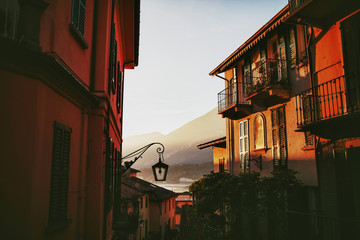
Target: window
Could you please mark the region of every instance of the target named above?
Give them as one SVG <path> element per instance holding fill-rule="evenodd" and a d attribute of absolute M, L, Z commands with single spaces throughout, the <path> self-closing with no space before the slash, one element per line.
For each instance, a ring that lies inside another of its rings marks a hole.
<path fill-rule="evenodd" d="M 73 0 L 72 9 L 72 15 L 71 22 L 76 29 L 80 32 L 82 36 L 84 36 L 85 24 L 85 12 L 86 0 Z"/>
<path fill-rule="evenodd" d="M 306 146 L 310 146 L 314 145 L 314 135 L 312 135 L 309 131 L 305 131 L 304 133 L 305 137 L 305 144 Z"/>
<path fill-rule="evenodd" d="M 283 35 L 279 36 L 279 46 L 278 44 L 279 50 L 280 66 L 281 72 L 281 76 L 279 77 L 279 81 L 287 81 L 287 66 L 286 62 L 285 39 Z"/>
<path fill-rule="evenodd" d="M 254 133 L 255 149 L 264 149 L 266 144 L 265 143 L 265 129 L 266 131 L 265 124 L 265 119 L 263 115 L 259 114 L 255 117 L 254 122 Z"/>
<path fill-rule="evenodd" d="M 11 38 L 14 39 L 16 38 L 18 28 L 17 28 L 19 17 L 19 5 L 17 0 L 1 0 L 0 3 L 0 35 L 6 36 Z"/>
<path fill-rule="evenodd" d="M 295 29 L 293 28 L 291 28 L 289 32 L 289 42 L 290 54 L 290 58 L 291 68 L 295 68 L 297 63 L 296 41 L 296 36 Z"/>
<path fill-rule="evenodd" d="M 140 209 L 144 208 L 143 207 L 143 198 L 141 196 L 140 201 Z"/>
<path fill-rule="evenodd" d="M 145 208 L 149 207 L 148 206 L 148 197 L 146 195 L 145 202 Z"/>
<path fill-rule="evenodd" d="M 219 172 L 224 172 L 224 162 L 225 158 L 223 157 L 224 158 L 220 158 L 219 161 Z"/>
<path fill-rule="evenodd" d="M 162 203 L 160 203 L 159 208 L 159 214 L 161 217 L 162 213 Z"/>
<path fill-rule="evenodd" d="M 111 25 L 111 35 L 110 54 L 110 60 L 109 65 L 110 63 L 109 70 L 109 92 L 110 94 L 110 89 L 114 95 L 115 94 L 116 86 L 116 75 L 117 67 L 116 69 L 117 63 L 117 42 L 115 37 L 116 35 L 115 29 L 115 25 L 113 22 Z M 120 66 L 120 64 L 117 65 Z"/>
<path fill-rule="evenodd" d="M 249 158 L 249 147 L 248 128 L 248 120 L 243 121 L 239 122 L 239 126 L 240 154 L 240 167 L 245 171 L 250 171 Z"/>
<path fill-rule="evenodd" d="M 165 206 L 164 207 L 164 211 L 166 214 L 167 208 L 167 201 L 164 201 Z"/>
<path fill-rule="evenodd" d="M 273 160 L 274 170 L 283 169 L 283 168 L 287 168 L 287 147 L 286 130 L 285 107 L 286 106 L 282 106 L 280 107 L 272 110 L 271 115 L 272 123 L 272 127 L 273 149 Z"/>
<path fill-rule="evenodd" d="M 52 162 L 51 177 L 50 196 L 49 211 L 49 224 L 53 224 L 65 222 L 67 221 L 68 193 L 69 171 L 70 146 L 71 140 L 71 133 L 72 131 L 70 127 L 61 124 L 57 122 L 54 123 L 53 144 Z"/>

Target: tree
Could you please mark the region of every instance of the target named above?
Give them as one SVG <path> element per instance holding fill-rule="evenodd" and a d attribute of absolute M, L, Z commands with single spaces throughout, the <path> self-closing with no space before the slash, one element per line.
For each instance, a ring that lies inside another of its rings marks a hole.
<path fill-rule="evenodd" d="M 191 185 L 189 190 L 193 193 L 196 199 L 196 203 L 194 207 L 189 209 L 184 213 L 186 217 L 182 216 L 185 222 L 180 231 L 180 239 L 186 239 L 181 237 L 187 232 L 196 238 L 185 238 L 188 239 L 236 239 L 240 237 L 243 239 L 257 239 L 257 221 L 259 217 L 267 217 L 274 220 L 273 230 L 268 233 L 276 238 L 274 239 L 286 239 L 286 233 L 287 190 L 291 187 L 300 185 L 301 183 L 296 177 L 297 172 L 287 169 L 286 170 L 274 171 L 271 177 L 261 177 L 259 173 L 254 172 L 250 173 L 241 173 L 238 177 L 227 173 L 213 173 L 195 182 Z"/>

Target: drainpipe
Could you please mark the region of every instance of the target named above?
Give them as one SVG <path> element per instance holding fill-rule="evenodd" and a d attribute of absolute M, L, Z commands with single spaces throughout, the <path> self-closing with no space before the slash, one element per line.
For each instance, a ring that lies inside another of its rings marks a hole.
<path fill-rule="evenodd" d="M 110 72 L 109 71 L 108 80 L 108 101 L 107 106 L 108 104 L 107 111 L 107 120 L 105 133 L 106 133 L 106 144 L 109 140 L 110 134 L 110 123 L 111 99 L 111 88 L 110 84 L 109 79 Z M 106 240 L 107 232 L 107 217 L 108 213 L 107 208 L 108 207 L 105 200 L 109 200 L 107 198 L 107 189 L 104 188 L 104 192 L 103 215 L 103 239 Z M 110 45 L 108 46 L 111 46 L 112 42 L 112 36 L 115 34 L 112 27 L 114 20 L 114 16 L 115 0 L 111 0 L 112 4 L 111 14 L 110 31 Z M 111 64 L 112 53 L 110 51 L 109 58 L 109 64 Z M 105 164 L 106 167 L 107 153 L 107 144 L 106 145 L 106 149 Z M 110 66 L 109 69 L 110 70 Z"/>
<path fill-rule="evenodd" d="M 227 125 L 228 127 L 226 128 L 227 134 L 225 135 L 227 135 L 228 149 L 227 148 L 228 156 L 228 169 L 229 173 L 233 174 L 233 158 L 234 160 L 233 151 L 232 141 L 233 135 L 232 133 L 233 129 L 233 123 L 231 119 L 227 119 Z M 226 81 L 227 85 L 228 88 L 231 80 L 227 79 L 219 75 L 215 74 L 215 76 L 221 79 Z"/>
<path fill-rule="evenodd" d="M 229 82 L 229 80 L 223 77 L 216 74 L 215 75 L 215 76 L 226 81 L 228 84 Z"/>

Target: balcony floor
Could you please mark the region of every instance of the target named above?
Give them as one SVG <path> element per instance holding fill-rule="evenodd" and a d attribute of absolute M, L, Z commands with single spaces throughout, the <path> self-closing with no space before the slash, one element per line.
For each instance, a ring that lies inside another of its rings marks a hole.
<path fill-rule="evenodd" d="M 290 91 L 288 87 L 284 86 L 280 86 L 276 85 L 277 86 L 272 86 L 266 87 L 266 88 L 247 97 L 245 100 L 250 101 L 251 104 L 256 105 L 260 107 L 267 108 L 274 105 L 286 102 L 290 99 Z"/>
<path fill-rule="evenodd" d="M 350 113 L 343 115 L 314 122 L 307 124 L 302 125 L 298 125 L 297 132 L 303 132 L 308 131 L 312 134 L 327 139 L 338 139 L 356 137 L 360 137 L 360 112 L 353 112 L 355 113 Z"/>
<path fill-rule="evenodd" d="M 245 117 L 251 114 L 252 110 L 252 105 L 243 103 L 245 104 L 235 104 L 223 110 L 218 112 L 218 114 L 221 114 L 223 118 L 228 118 L 233 120 L 237 120 Z"/>

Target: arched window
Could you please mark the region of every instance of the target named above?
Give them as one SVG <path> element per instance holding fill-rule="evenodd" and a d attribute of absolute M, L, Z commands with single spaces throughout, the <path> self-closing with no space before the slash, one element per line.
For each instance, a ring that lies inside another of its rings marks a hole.
<path fill-rule="evenodd" d="M 266 145 L 266 140 L 265 129 L 266 131 L 265 119 L 263 115 L 261 114 L 259 114 L 255 117 L 254 122 L 254 131 L 255 149 L 264 149 Z"/>

